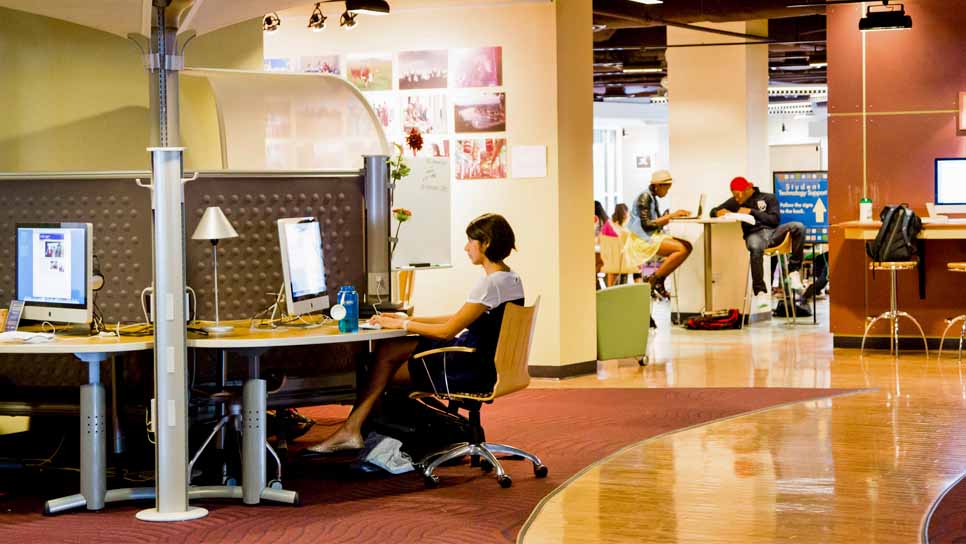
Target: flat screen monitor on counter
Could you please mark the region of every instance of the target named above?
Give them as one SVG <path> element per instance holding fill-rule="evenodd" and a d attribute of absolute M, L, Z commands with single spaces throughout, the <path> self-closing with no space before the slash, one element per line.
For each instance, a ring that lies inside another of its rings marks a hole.
<path fill-rule="evenodd" d="M 966 213 L 966 158 L 936 158 L 935 163 L 935 201 L 936 209 L 941 212 Z"/>

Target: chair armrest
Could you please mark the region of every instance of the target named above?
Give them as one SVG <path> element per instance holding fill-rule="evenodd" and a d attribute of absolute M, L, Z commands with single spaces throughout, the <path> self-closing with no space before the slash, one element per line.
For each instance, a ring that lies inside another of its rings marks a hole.
<path fill-rule="evenodd" d="M 415 354 L 410 358 L 415 359 L 420 359 L 430 355 L 455 352 L 472 353 L 476 351 L 475 348 L 460 346 L 452 346 L 450 347 L 446 347 L 429 350 Z"/>

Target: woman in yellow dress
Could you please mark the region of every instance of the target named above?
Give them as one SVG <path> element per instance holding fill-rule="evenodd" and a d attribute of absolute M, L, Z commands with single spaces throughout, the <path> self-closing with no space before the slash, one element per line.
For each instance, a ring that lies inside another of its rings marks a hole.
<path fill-rule="evenodd" d="M 692 246 L 690 242 L 667 235 L 662 230 L 674 218 L 686 217 L 691 214 L 685 210 L 679 210 L 672 213 L 661 213 L 658 206 L 658 198 L 666 196 L 671 187 L 672 177 L 666 169 L 653 172 L 648 189 L 640 194 L 633 205 L 627 229 L 631 232 L 625 250 L 633 262 L 646 262 L 657 256 L 664 257 L 663 262 L 655 273 L 648 278 L 653 296 L 668 299 L 670 296 L 665 287 L 663 280 L 685 261 L 692 251 Z"/>

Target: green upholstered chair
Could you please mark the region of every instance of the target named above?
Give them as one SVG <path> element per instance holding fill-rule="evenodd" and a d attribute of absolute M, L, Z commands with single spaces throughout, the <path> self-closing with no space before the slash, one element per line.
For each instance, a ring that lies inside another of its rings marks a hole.
<path fill-rule="evenodd" d="M 597 291 L 596 295 L 597 351 L 597 360 L 607 360 L 627 358 L 636 358 L 642 367 L 646 362 L 646 357 L 651 305 L 650 286 L 646 283 L 616 286 Z"/>

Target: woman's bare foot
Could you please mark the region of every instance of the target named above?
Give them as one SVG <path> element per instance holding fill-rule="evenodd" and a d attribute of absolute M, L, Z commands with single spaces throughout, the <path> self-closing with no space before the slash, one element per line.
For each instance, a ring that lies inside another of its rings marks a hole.
<path fill-rule="evenodd" d="M 321 442 L 307 449 L 317 453 L 330 453 L 351 450 L 358 450 L 364 448 L 364 441 L 360 433 L 351 431 L 341 426 L 337 431 Z"/>

